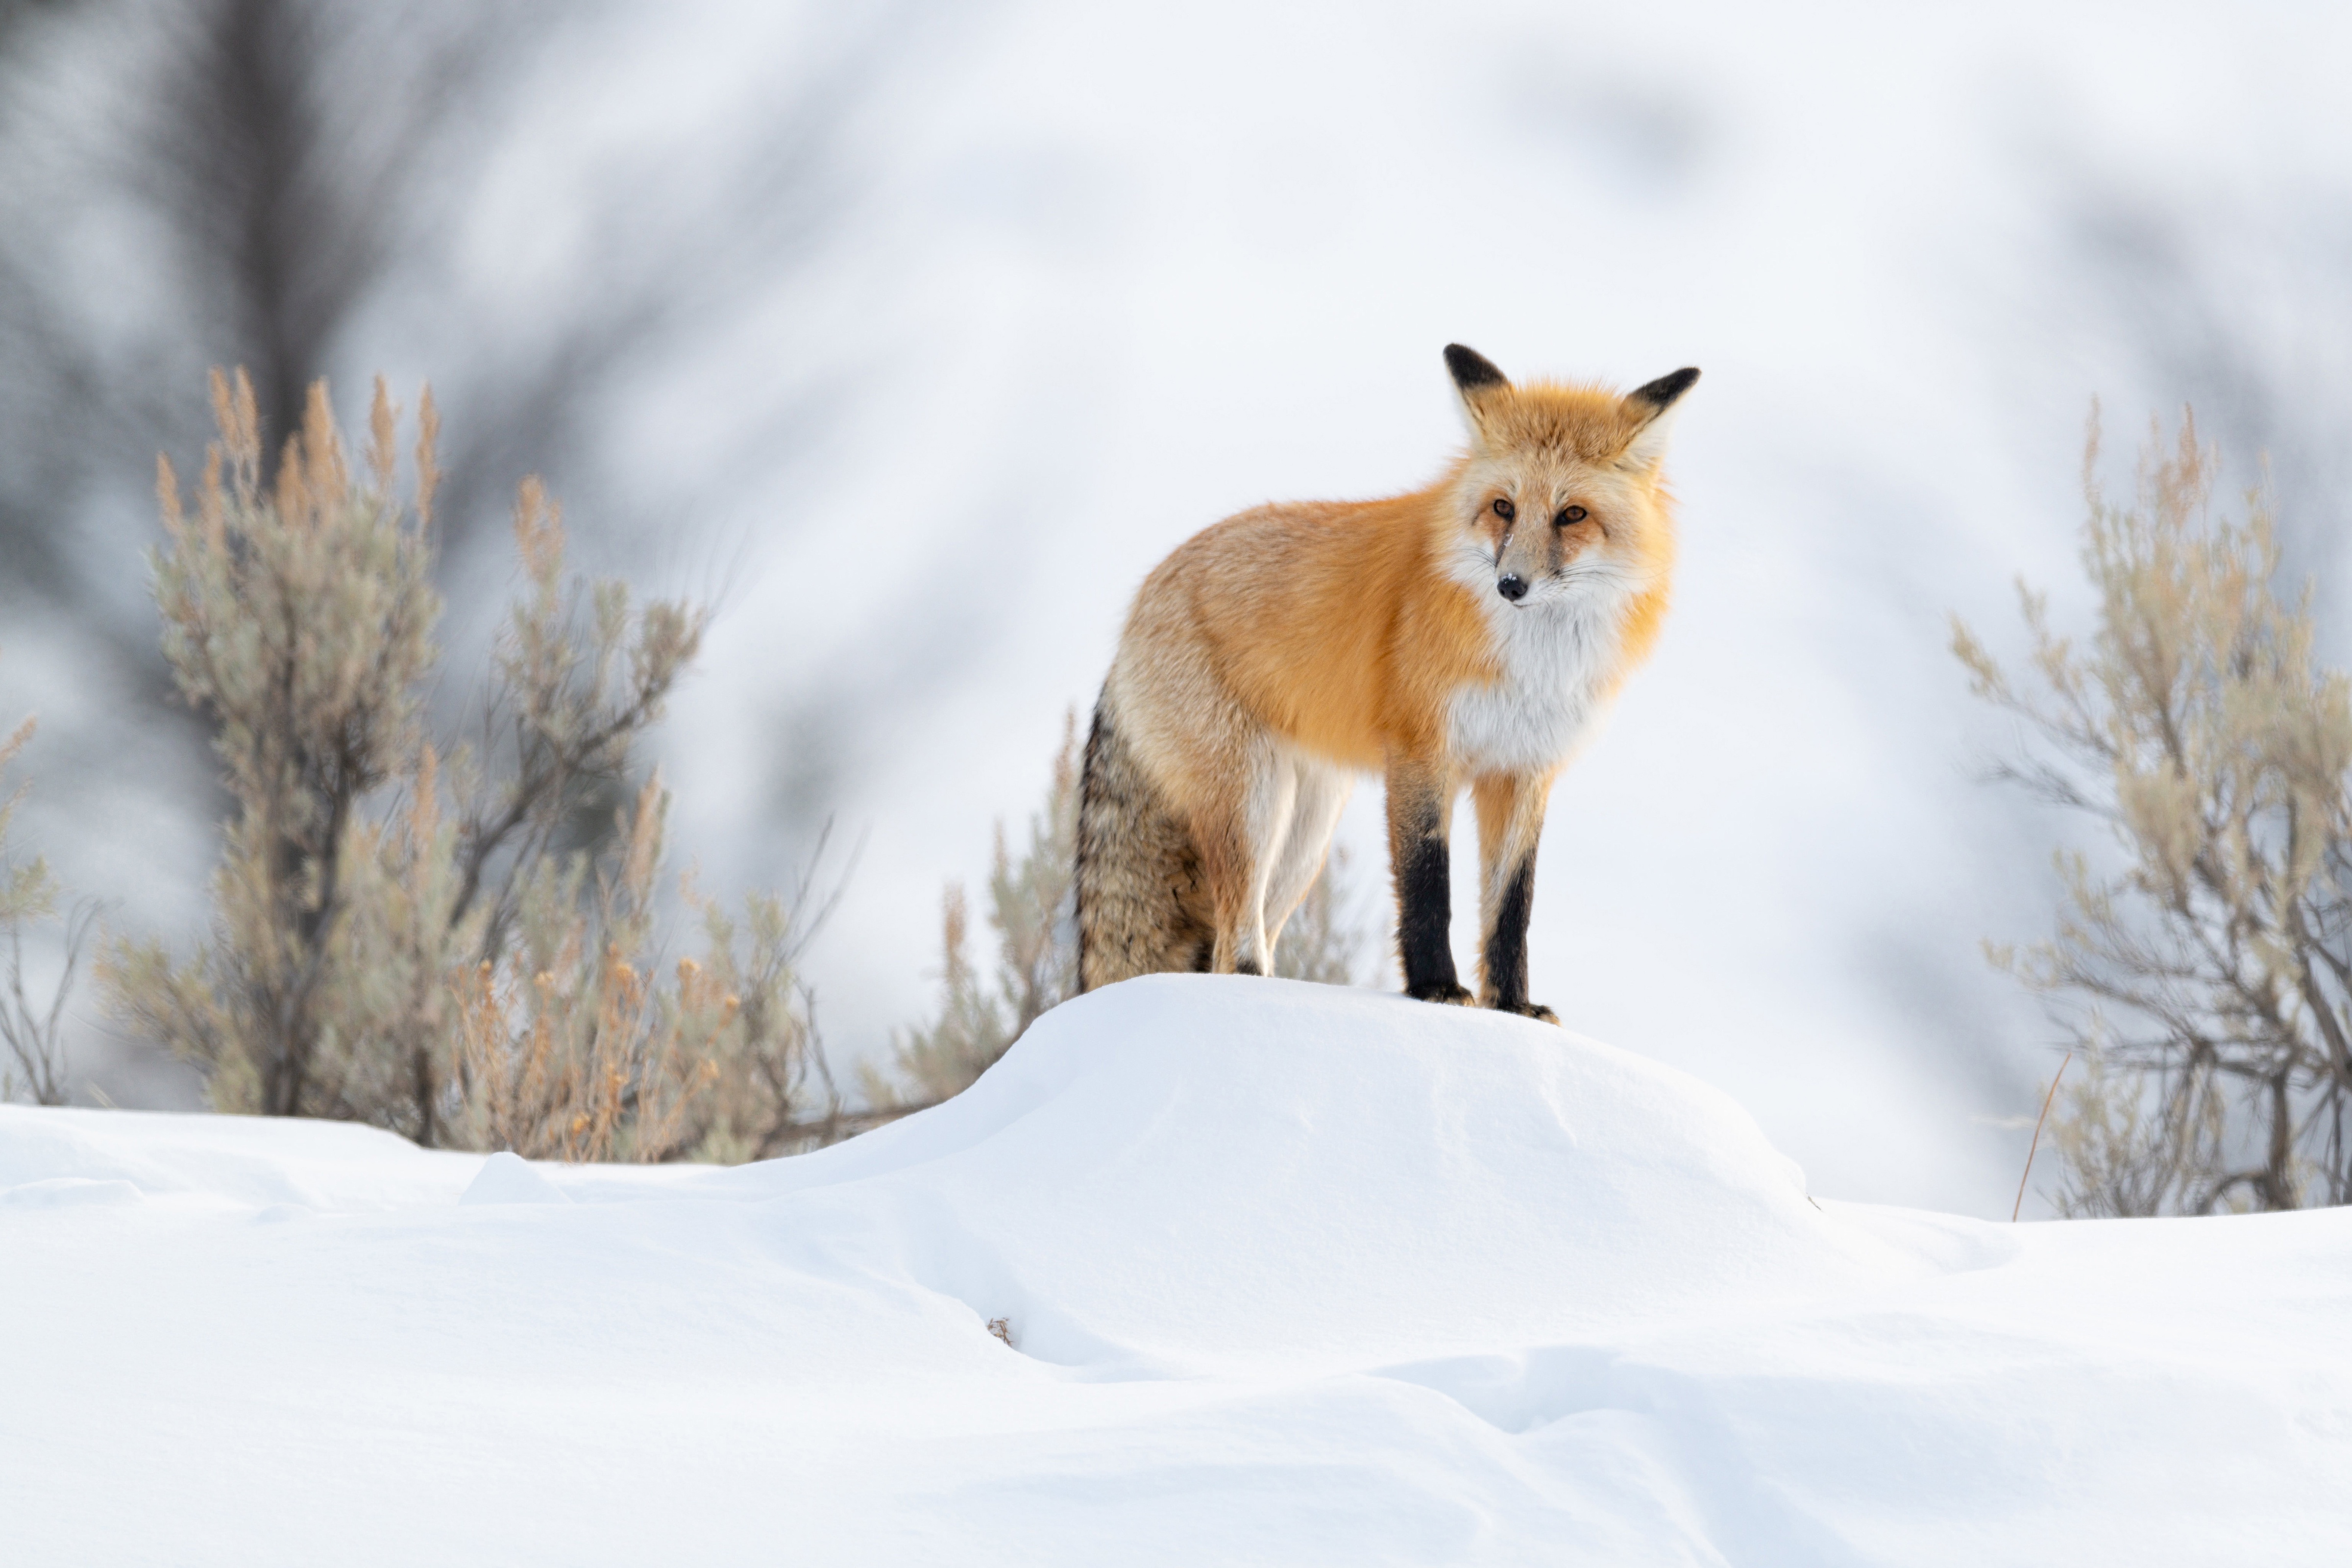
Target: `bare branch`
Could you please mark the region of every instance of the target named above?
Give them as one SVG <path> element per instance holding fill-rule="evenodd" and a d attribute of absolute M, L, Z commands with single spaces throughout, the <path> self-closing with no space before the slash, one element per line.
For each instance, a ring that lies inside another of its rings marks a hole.
<path fill-rule="evenodd" d="M 1993 776 L 2105 824 L 2123 858 L 2100 873 L 2081 854 L 2059 857 L 2064 896 L 2053 938 L 2013 961 L 2020 976 L 2048 996 L 2092 1067 L 2056 1124 L 2071 1184 L 2060 1206 L 2083 1213 L 2198 1212 L 2247 1196 L 2265 1208 L 2340 1199 L 2352 1186 L 2339 1113 L 2352 1073 L 2345 1013 L 2352 986 L 2352 712 L 2344 677 L 2314 665 L 2307 595 L 2289 605 L 2272 592 L 2279 561 L 2263 498 L 2257 493 L 2242 523 L 2217 516 L 2210 503 L 2217 462 L 2186 421 L 2174 440 L 2150 443 L 2132 505 L 2110 502 L 2085 458 L 2089 507 L 2083 557 L 2101 600 L 2098 632 L 2081 648 L 2051 631 L 2040 596 L 2022 594 L 2041 692 L 2021 690 L 1965 628 L 1954 639 L 1979 695 L 2026 720 L 2045 749 L 2001 763 Z"/>

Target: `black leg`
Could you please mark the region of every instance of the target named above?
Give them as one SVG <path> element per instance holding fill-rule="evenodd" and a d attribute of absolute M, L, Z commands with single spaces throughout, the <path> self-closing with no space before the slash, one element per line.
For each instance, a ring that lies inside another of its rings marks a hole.
<path fill-rule="evenodd" d="M 1495 926 L 1488 938 L 1485 954 L 1485 974 L 1491 994 L 1486 1004 L 1499 1010 L 1557 1022 L 1549 1009 L 1529 1004 L 1528 995 L 1527 931 L 1531 910 L 1535 857 L 1531 854 L 1522 858 L 1504 888 L 1496 907 Z"/>
<path fill-rule="evenodd" d="M 1433 769 L 1408 766 L 1390 770 L 1389 809 L 1392 868 L 1399 914 L 1399 945 L 1406 994 L 1419 1000 L 1450 1003 L 1469 1002 L 1469 993 L 1460 984 L 1450 943 L 1450 865 L 1446 816 L 1452 795 Z"/>
<path fill-rule="evenodd" d="M 1549 784 L 1549 775 L 1497 775 L 1476 780 L 1473 791 L 1478 810 L 1482 858 L 1482 932 L 1480 1003 L 1491 1008 L 1549 1022 L 1559 1021 L 1550 1009 L 1528 1001 L 1528 930 L 1532 908 L 1536 858 Z"/>

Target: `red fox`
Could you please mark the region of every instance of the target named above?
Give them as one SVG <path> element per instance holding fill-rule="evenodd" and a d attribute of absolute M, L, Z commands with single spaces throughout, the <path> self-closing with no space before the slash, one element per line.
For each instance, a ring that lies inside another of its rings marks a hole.
<path fill-rule="evenodd" d="M 1470 429 L 1469 449 L 1427 489 L 1381 500 L 1265 505 L 1224 520 L 1192 538 L 1152 572 L 1137 596 L 1096 709 L 1083 762 L 1076 871 L 1081 991 L 1154 971 L 1269 973 L 1278 933 L 1318 872 L 1356 773 L 1383 771 L 1403 988 L 1415 999 L 1467 1004 L 1450 945 L 1449 831 L 1454 799 L 1466 784 L 1475 802 L 1482 857 L 1479 1005 L 1557 1023 L 1552 1010 L 1528 1001 L 1526 949 L 1537 847 L 1551 782 L 1658 636 L 1675 552 L 1671 503 L 1661 472 L 1671 411 L 1700 374 L 1685 367 L 1621 397 L 1595 384 L 1512 384 L 1487 360 L 1457 343 L 1444 352 Z"/>

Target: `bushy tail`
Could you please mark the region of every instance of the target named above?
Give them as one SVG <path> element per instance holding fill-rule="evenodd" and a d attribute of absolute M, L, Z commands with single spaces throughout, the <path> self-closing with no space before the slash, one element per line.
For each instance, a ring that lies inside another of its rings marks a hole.
<path fill-rule="evenodd" d="M 1076 889 L 1081 993 L 1139 974 L 1174 971 L 1206 971 L 1213 950 L 1213 931 L 1202 903 L 1199 856 L 1184 826 L 1169 812 L 1118 728 L 1115 697 L 1108 683 L 1097 706 L 1084 756 L 1076 837 Z"/>

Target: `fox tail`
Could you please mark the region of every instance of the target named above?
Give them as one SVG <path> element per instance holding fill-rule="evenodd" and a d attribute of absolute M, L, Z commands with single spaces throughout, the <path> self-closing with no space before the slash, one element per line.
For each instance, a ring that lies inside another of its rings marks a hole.
<path fill-rule="evenodd" d="M 1143 973 L 1208 970 L 1213 949 L 1213 928 L 1204 907 L 1199 853 L 1185 825 L 1171 812 L 1120 728 L 1116 691 L 1107 681 L 1095 710 L 1083 760 L 1075 865 L 1076 916 L 1079 950 L 1079 991 L 1088 991 Z"/>

